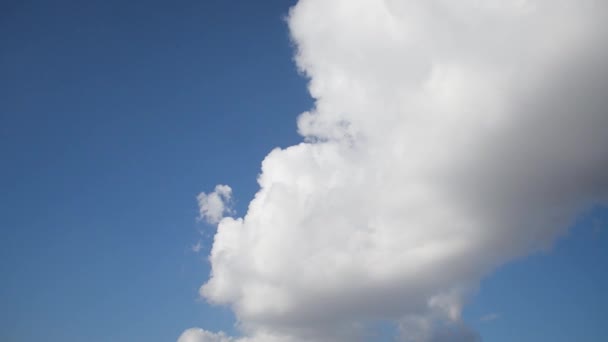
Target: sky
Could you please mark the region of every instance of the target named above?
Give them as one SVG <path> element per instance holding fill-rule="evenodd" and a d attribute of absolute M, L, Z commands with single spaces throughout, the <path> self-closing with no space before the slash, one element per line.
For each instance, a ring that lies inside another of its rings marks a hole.
<path fill-rule="evenodd" d="M 45 341 L 314 342 L 371 341 L 451 342 L 478 341 L 604 341 L 608 335 L 608 208 L 608 121 L 606 93 L 608 86 L 606 4 L 592 0 L 466 1 L 456 4 L 445 1 L 348 0 L 253 1 L 8 1 L 0 3 L 0 307 L 0 340 L 15 342 Z"/>

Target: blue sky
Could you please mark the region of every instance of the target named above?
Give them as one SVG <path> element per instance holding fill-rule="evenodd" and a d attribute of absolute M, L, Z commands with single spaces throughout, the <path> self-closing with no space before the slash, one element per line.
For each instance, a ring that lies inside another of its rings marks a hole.
<path fill-rule="evenodd" d="M 206 304 L 198 295 L 198 288 L 207 280 L 210 269 L 208 258 L 214 228 L 198 220 L 197 194 L 222 183 L 232 186 L 235 211 L 241 217 L 258 188 L 256 180 L 263 159 L 273 147 L 294 145 L 301 140 L 296 131 L 296 116 L 312 106 L 304 77 L 297 72 L 284 15 L 296 1 L 161 1 L 131 2 L 111 1 L 4 1 L 0 8 L 0 153 L 2 160 L 0 175 L 0 340 L 13 342 L 48 341 L 149 341 L 175 341 L 183 330 L 195 326 L 237 334 L 231 310 Z M 608 212 L 600 207 L 582 219 L 552 250 L 520 259 L 485 277 L 463 312 L 465 321 L 479 332 L 485 341 L 604 341 L 607 335 L 608 284 Z M 199 254 L 189 249 L 200 240 L 203 247 Z M 497 319 L 481 322 L 480 317 L 495 314 Z"/>

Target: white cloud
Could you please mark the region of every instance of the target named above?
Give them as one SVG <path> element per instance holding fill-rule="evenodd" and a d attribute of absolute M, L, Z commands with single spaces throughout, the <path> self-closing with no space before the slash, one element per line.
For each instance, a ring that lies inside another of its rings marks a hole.
<path fill-rule="evenodd" d="M 218 333 L 214 333 L 197 328 L 191 328 L 184 331 L 178 339 L 177 342 L 231 342 L 235 340 L 227 336 L 222 332 Z"/>
<path fill-rule="evenodd" d="M 608 192 L 608 114 L 608 24 L 608 2 L 589 0 L 454 1 L 442 0 L 300 0 L 287 19 L 297 49 L 297 66 L 310 78 L 310 91 L 316 102 L 315 108 L 299 117 L 298 127 L 306 142 L 284 149 L 275 149 L 263 160 L 260 187 L 244 218 L 222 218 L 229 194 L 222 198 L 221 191 L 199 196 L 202 217 L 219 223 L 211 254 L 212 275 L 200 292 L 209 302 L 232 306 L 247 341 L 357 341 L 365 338 L 368 321 L 391 320 L 399 327 L 403 341 L 474 341 L 480 338 L 463 325 L 459 314 L 469 292 L 495 267 L 549 245 L 566 230 L 575 215 L 592 203 L 605 203 Z"/>
<path fill-rule="evenodd" d="M 223 218 L 225 213 L 229 213 L 230 209 L 229 205 L 232 193 L 232 189 L 226 185 L 217 185 L 214 191 L 208 194 L 202 192 L 197 197 L 199 208 L 199 219 L 204 219 L 208 222 L 214 224 L 218 223 Z"/>

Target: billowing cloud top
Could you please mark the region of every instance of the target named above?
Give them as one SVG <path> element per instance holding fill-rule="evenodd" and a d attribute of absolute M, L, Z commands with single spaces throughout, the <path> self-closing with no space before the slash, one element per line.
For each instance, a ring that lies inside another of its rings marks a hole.
<path fill-rule="evenodd" d="M 287 21 L 297 49 L 296 64 L 310 79 L 310 92 L 316 101 L 315 108 L 299 116 L 298 127 L 306 142 L 272 152 L 263 160 L 260 187 L 244 218 L 222 218 L 223 209 L 211 209 L 212 195 L 200 198 L 201 215 L 219 222 L 211 254 L 212 275 L 200 292 L 209 302 L 233 307 L 245 336 L 234 341 L 364 341 L 370 321 L 389 320 L 398 325 L 403 341 L 471 341 L 479 338 L 460 322 L 461 307 L 468 292 L 494 267 L 548 245 L 565 230 L 577 213 L 593 203 L 605 203 L 608 192 L 608 24 L 608 2 L 601 0 L 409 0 L 301 0 L 291 11 Z M 201 337 L 183 341 L 224 341 L 225 337 L 205 332 Z"/>

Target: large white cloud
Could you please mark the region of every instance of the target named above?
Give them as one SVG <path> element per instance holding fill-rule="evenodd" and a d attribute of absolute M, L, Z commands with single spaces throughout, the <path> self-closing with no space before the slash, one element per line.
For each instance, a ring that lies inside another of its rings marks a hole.
<path fill-rule="evenodd" d="M 224 218 L 219 222 L 211 254 L 212 275 L 200 292 L 209 302 L 232 306 L 245 336 L 241 341 L 357 341 L 365 338 L 369 321 L 390 320 L 398 326 L 404 341 L 473 341 L 480 338 L 464 326 L 459 317 L 464 300 L 482 277 L 499 265 L 548 245 L 566 231 L 575 215 L 593 203 L 605 203 L 608 188 L 608 2 L 601 0 L 407 0 L 301 0 L 291 11 L 287 22 L 297 48 L 296 63 L 310 79 L 310 92 L 317 102 L 314 109 L 299 116 L 298 127 L 306 141 L 296 146 L 272 151 L 263 162 L 259 190 L 243 218 Z"/>

